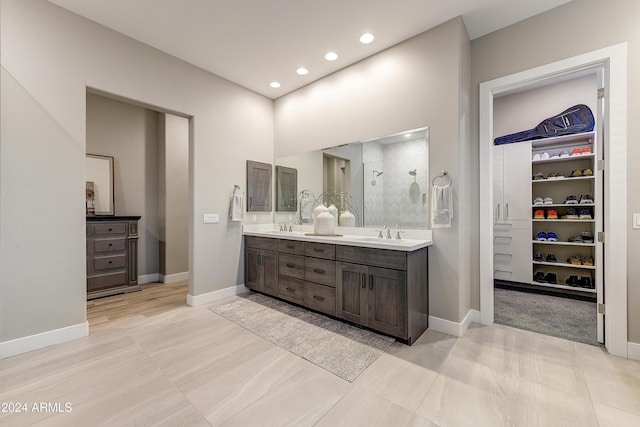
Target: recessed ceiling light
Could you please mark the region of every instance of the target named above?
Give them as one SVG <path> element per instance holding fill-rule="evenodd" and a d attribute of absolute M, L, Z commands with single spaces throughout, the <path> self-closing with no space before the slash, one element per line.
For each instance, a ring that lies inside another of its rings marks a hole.
<path fill-rule="evenodd" d="M 325 59 L 329 61 L 333 61 L 337 59 L 338 57 L 337 53 L 333 52 L 329 52 L 325 54 Z"/>
<path fill-rule="evenodd" d="M 372 42 L 374 40 L 374 36 L 370 33 L 363 33 L 360 38 L 360 42 L 364 44 L 368 44 Z"/>
<path fill-rule="evenodd" d="M 307 75 L 309 71 L 305 68 L 304 67 L 300 67 L 295 71 L 300 75 Z"/>
<path fill-rule="evenodd" d="M 409 137 L 411 136 L 411 133 L 407 133 L 403 135 L 408 138 Z"/>
<path fill-rule="evenodd" d="M 269 87 L 275 88 L 279 88 L 281 86 L 280 83 L 276 81 L 272 81 L 269 85 L 271 86 Z"/>

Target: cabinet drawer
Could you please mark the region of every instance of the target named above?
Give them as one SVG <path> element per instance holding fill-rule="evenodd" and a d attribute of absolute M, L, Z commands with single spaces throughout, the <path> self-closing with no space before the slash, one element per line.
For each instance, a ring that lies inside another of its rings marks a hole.
<path fill-rule="evenodd" d="M 304 296 L 304 304 L 310 308 L 330 315 L 335 316 L 335 288 L 311 283 L 305 283 Z"/>
<path fill-rule="evenodd" d="M 270 250 L 277 251 L 278 247 L 278 239 L 254 236 L 245 236 L 245 243 L 246 247 L 253 248 Z"/>
<path fill-rule="evenodd" d="M 307 257 L 305 258 L 304 275 L 305 280 L 330 286 L 335 287 L 336 269 L 335 261 Z"/>
<path fill-rule="evenodd" d="M 98 239 L 93 241 L 94 245 L 94 251 L 95 253 L 116 251 L 120 251 L 125 250 L 126 246 L 126 239 L 122 238 L 116 239 Z"/>
<path fill-rule="evenodd" d="M 281 253 L 279 255 L 279 274 L 301 279 L 303 279 L 305 271 L 304 268 L 304 257 L 299 255 L 293 255 Z"/>
<path fill-rule="evenodd" d="M 297 279 L 285 276 L 280 276 L 279 281 L 279 292 L 278 296 L 281 298 L 295 303 L 302 304 L 304 303 L 304 296 L 305 282 Z"/>
<path fill-rule="evenodd" d="M 530 227 L 527 229 L 495 230 L 494 233 L 494 244 L 508 244 L 512 242 L 520 242 L 518 243 L 528 242 L 533 239 L 533 235 Z"/>
<path fill-rule="evenodd" d="M 94 270 L 98 271 L 103 270 L 118 268 L 123 268 L 126 264 L 126 254 L 111 256 L 98 257 L 94 258 Z"/>
<path fill-rule="evenodd" d="M 337 260 L 357 264 L 364 264 L 377 267 L 389 268 L 399 270 L 406 270 L 407 261 L 406 260 L 406 252 L 382 249 L 368 248 L 348 246 L 341 245 L 337 247 L 336 256 Z"/>
<path fill-rule="evenodd" d="M 336 246 L 331 244 L 318 243 L 310 242 L 304 242 L 304 252 L 306 256 L 335 260 Z"/>
<path fill-rule="evenodd" d="M 126 235 L 127 229 L 127 223 L 106 223 L 104 224 L 94 224 L 93 227 L 94 231 L 94 235 Z"/>
<path fill-rule="evenodd" d="M 280 239 L 278 245 L 278 251 L 282 253 L 287 253 L 303 255 L 304 253 L 304 242 L 300 241 Z"/>
<path fill-rule="evenodd" d="M 124 272 L 110 274 L 94 277 L 87 277 L 87 291 L 89 292 L 99 290 L 106 288 L 128 285 L 126 273 Z"/>

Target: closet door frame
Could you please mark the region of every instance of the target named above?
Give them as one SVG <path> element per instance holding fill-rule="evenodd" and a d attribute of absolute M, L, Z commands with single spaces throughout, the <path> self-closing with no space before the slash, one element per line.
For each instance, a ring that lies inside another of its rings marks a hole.
<path fill-rule="evenodd" d="M 492 235 L 494 214 L 493 185 L 493 99 L 497 96 L 523 91 L 582 74 L 605 72 L 605 117 L 598 138 L 603 140 L 605 164 L 604 178 L 606 187 L 604 205 L 605 256 L 604 275 L 607 292 L 605 319 L 605 346 L 610 354 L 628 358 L 627 293 L 627 231 L 626 132 L 627 114 L 626 109 L 627 87 L 627 42 L 612 46 L 482 83 L 480 85 L 479 112 L 480 174 L 480 319 L 482 324 L 491 325 L 494 319 L 493 270 L 493 248 Z"/>

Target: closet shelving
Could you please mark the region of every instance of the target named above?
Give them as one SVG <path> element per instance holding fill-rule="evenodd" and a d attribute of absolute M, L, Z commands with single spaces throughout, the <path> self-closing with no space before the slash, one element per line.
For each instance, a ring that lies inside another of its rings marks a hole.
<path fill-rule="evenodd" d="M 597 270 L 600 261 L 597 249 L 597 232 L 600 228 L 599 207 L 601 203 L 597 180 L 597 157 L 595 139 L 595 132 L 578 134 L 532 141 L 531 148 L 531 173 L 531 193 L 533 197 L 551 198 L 554 203 L 542 205 L 531 202 L 532 234 L 532 260 L 533 270 L 532 285 L 565 289 L 592 294 L 596 293 Z M 590 152 L 566 157 L 537 159 L 537 155 L 559 153 L 566 150 L 570 153 L 575 148 L 588 148 Z M 562 218 L 570 209 L 587 209 L 592 219 L 566 219 Z M 584 204 L 569 204 L 564 202 L 569 195 L 574 195 L 579 202 L 581 195 L 590 195 L 594 203 Z M 537 272 L 556 274 L 557 283 L 539 282 L 534 280 Z M 535 210 L 543 209 L 546 217 L 550 209 L 557 211 L 558 219 L 535 218 Z M 538 240 L 537 235 L 541 232 L 547 233 L 552 232 L 557 235 L 557 241 Z M 588 277 L 589 287 L 566 284 L 572 275 L 579 278 L 583 285 Z M 589 233 L 593 238 L 593 242 L 579 242 L 571 241 L 582 233 Z M 572 264 L 567 260 L 572 257 L 587 258 L 592 261 L 585 264 Z M 573 171 L 583 171 L 591 169 L 591 175 L 583 176 L 571 176 Z M 535 253 L 543 253 L 543 261 L 535 260 Z M 547 254 L 553 254 L 557 261 L 546 261 Z M 543 179 L 535 179 L 536 174 L 542 174 Z M 564 177 L 554 177 L 561 172 Z"/>

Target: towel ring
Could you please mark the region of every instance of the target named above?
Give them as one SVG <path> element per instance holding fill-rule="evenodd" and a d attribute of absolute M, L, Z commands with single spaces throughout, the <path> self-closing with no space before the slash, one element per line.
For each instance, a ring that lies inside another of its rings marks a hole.
<path fill-rule="evenodd" d="M 432 186 L 436 184 L 435 183 L 438 179 L 439 178 L 445 178 L 448 182 L 448 184 L 452 184 L 452 180 L 451 179 L 448 175 L 448 173 L 446 170 L 442 170 L 440 174 L 435 177 L 434 178 L 432 181 Z"/>

